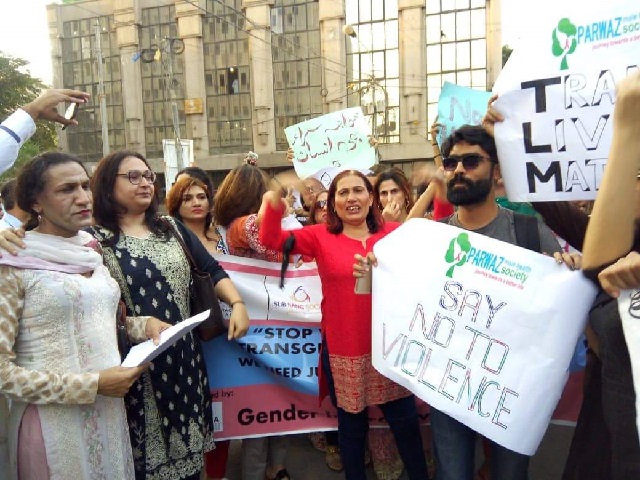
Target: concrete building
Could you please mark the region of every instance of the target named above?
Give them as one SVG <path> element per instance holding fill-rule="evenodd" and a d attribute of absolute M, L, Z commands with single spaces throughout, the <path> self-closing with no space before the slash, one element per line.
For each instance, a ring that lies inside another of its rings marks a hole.
<path fill-rule="evenodd" d="M 426 133 L 435 116 L 440 87 L 445 80 L 482 89 L 490 87 L 501 67 L 500 0 L 82 0 L 47 6 L 53 60 L 54 86 L 82 89 L 92 93 L 92 103 L 79 110 L 79 126 L 61 133 L 60 146 L 91 163 L 103 156 L 96 40 L 100 36 L 110 149 L 127 148 L 143 152 L 159 173 L 163 171 L 162 140 L 175 138 L 173 116 L 176 112 L 180 138 L 193 140 L 195 163 L 218 176 L 237 165 L 248 149 L 259 153 L 261 168 L 286 167 L 284 127 L 326 113 L 362 104 L 373 132 L 380 140 L 380 152 L 384 162 L 409 168 L 412 163 L 433 157 Z"/>

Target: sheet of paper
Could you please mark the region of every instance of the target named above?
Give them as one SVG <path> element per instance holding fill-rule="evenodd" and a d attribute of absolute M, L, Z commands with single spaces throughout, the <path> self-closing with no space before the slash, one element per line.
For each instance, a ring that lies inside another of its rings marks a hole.
<path fill-rule="evenodd" d="M 209 317 L 210 309 L 185 320 L 161 332 L 160 337 L 160 344 L 154 345 L 152 340 L 148 340 L 132 347 L 126 358 L 122 363 L 122 367 L 135 367 L 151 361 L 157 357 L 181 338 Z"/>

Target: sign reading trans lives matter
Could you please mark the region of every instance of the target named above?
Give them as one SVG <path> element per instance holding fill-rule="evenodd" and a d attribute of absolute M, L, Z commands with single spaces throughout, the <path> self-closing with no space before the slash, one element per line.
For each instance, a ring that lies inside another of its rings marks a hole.
<path fill-rule="evenodd" d="M 437 408 L 502 446 L 525 455 L 533 455 L 541 441 L 568 377 L 568 369 L 576 342 L 584 327 L 588 310 L 595 295 L 595 287 L 578 272 L 558 264 L 551 258 L 481 235 L 436 222 L 418 219 L 406 223 L 376 244 L 374 250 L 379 264 L 373 275 L 373 365 L 381 373 L 409 389 L 433 408 Z M 424 248 L 424 239 L 429 239 L 429 248 Z"/>
<path fill-rule="evenodd" d="M 596 198 L 611 144 L 616 83 L 638 69 L 640 58 L 640 10 L 637 3 L 626 0 L 615 0 L 604 2 L 590 2 L 587 9 L 583 0 L 554 2 L 547 16 L 537 24 L 526 44 L 515 49 L 493 88 L 501 94 L 494 107 L 505 116 L 505 121 L 496 124 L 495 135 L 507 195 L 511 201 L 588 200 Z"/>
<path fill-rule="evenodd" d="M 296 172 L 301 178 L 305 178 L 326 167 L 336 167 L 342 169 L 367 169 L 375 163 L 376 159 L 375 149 L 369 143 L 369 131 L 366 120 L 360 107 L 354 107 L 331 113 L 285 128 L 285 132 L 288 142 L 294 153 L 294 167 Z"/>

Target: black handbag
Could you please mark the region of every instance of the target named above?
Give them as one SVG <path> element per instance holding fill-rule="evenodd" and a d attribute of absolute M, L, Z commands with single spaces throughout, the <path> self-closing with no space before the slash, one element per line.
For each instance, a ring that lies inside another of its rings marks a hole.
<path fill-rule="evenodd" d="M 190 295 L 191 316 L 210 309 L 209 317 L 196 328 L 196 331 L 201 340 L 208 341 L 227 332 L 227 326 L 225 325 L 223 315 L 214 289 L 215 286 L 209 273 L 201 271 L 196 264 L 180 233 L 170 224 L 174 236 L 182 248 L 189 262 L 191 274 Z"/>

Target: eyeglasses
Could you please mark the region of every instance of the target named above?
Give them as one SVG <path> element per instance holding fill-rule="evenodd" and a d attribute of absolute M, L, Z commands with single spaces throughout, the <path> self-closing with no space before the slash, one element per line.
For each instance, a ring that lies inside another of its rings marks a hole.
<path fill-rule="evenodd" d="M 150 170 L 141 171 L 137 170 L 131 170 L 125 173 L 119 173 L 115 175 L 120 176 L 127 177 L 130 183 L 134 185 L 138 185 L 142 182 L 142 178 L 146 179 L 150 183 L 154 183 L 156 179 L 156 173 Z"/>
<path fill-rule="evenodd" d="M 477 168 L 482 160 L 492 161 L 491 157 L 486 157 L 479 154 L 471 153 L 470 154 L 460 155 L 452 155 L 443 159 L 442 161 L 443 167 L 445 171 L 454 171 L 457 167 L 461 161 L 465 170 L 473 170 Z"/>
<path fill-rule="evenodd" d="M 325 200 L 315 201 L 315 208 L 318 209 L 322 209 L 326 208 L 327 204 L 327 201 Z"/>

